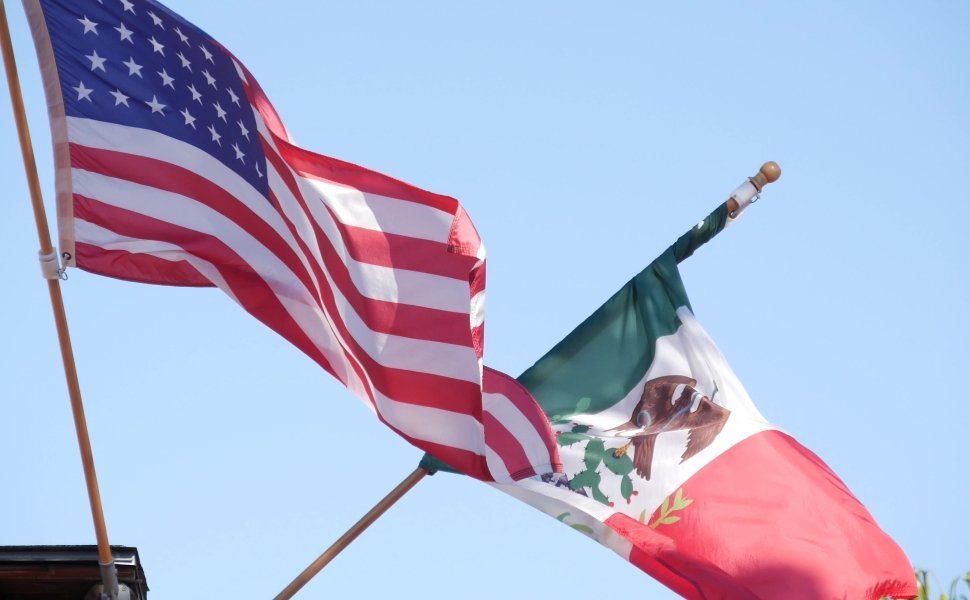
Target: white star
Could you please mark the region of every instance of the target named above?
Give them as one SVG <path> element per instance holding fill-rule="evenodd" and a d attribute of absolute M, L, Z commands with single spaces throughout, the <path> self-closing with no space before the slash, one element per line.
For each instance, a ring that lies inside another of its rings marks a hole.
<path fill-rule="evenodd" d="M 254 166 L 255 166 L 255 169 L 259 177 L 261 178 L 264 176 L 263 175 L 259 167 L 258 161 Z"/>
<path fill-rule="evenodd" d="M 226 115 L 226 111 L 221 108 L 219 101 L 213 104 L 217 112 L 217 117 L 222 119 L 225 122 L 227 122 L 225 115 Z"/>
<path fill-rule="evenodd" d="M 194 86 L 194 84 L 189 84 L 191 85 L 187 86 L 190 91 L 192 95 L 192 99 L 202 104 L 201 98 L 202 94 L 198 92 Z"/>
<path fill-rule="evenodd" d="M 207 70 L 203 70 L 202 74 L 204 75 L 207 81 L 207 83 L 213 87 L 216 87 L 215 82 L 216 84 L 216 79 L 209 74 Z"/>
<path fill-rule="evenodd" d="M 150 11 L 147 11 L 147 13 L 154 23 L 154 25 L 158 26 L 164 29 L 164 27 L 162 24 L 162 19 Z"/>
<path fill-rule="evenodd" d="M 222 136 L 217 133 L 214 127 L 215 126 L 209 126 L 208 129 L 210 132 L 212 136 L 212 140 L 210 141 L 214 141 L 217 142 L 221 147 L 221 138 Z"/>
<path fill-rule="evenodd" d="M 204 45 L 199 46 L 205 56 L 206 60 L 207 60 L 214 63 L 212 52 L 211 54 Z"/>
<path fill-rule="evenodd" d="M 124 11 L 131 12 L 132 14 L 136 14 L 133 8 L 133 3 L 128 0 L 120 0 L 124 7 Z"/>
<path fill-rule="evenodd" d="M 244 163 L 243 157 L 246 155 L 241 151 L 236 143 L 235 142 L 232 146 L 232 147 L 235 151 L 237 159 Z"/>
<path fill-rule="evenodd" d="M 191 71 L 191 63 L 180 51 L 177 55 L 181 62 L 181 66 Z"/>
<path fill-rule="evenodd" d="M 242 120 L 236 121 L 239 126 L 241 130 L 241 135 L 245 137 L 248 141 L 249 139 L 249 133 L 250 133 L 246 127 L 245 126 Z"/>
<path fill-rule="evenodd" d="M 89 101 L 93 101 L 90 99 L 90 95 L 93 91 L 93 89 L 89 89 L 85 87 L 82 81 L 79 81 L 79 86 L 72 88 L 78 92 L 77 100 L 87 99 Z"/>
<path fill-rule="evenodd" d="M 167 106 L 166 105 L 159 103 L 155 95 L 154 94 L 151 102 L 144 102 L 152 109 L 152 113 L 158 113 L 164 115 L 163 109 Z"/>
<path fill-rule="evenodd" d="M 163 71 L 156 73 L 163 79 L 163 86 L 170 86 L 173 90 L 175 89 L 173 84 L 174 78 L 170 77 L 167 72 L 163 67 Z"/>
<path fill-rule="evenodd" d="M 127 107 L 129 106 L 127 101 L 130 97 L 117 90 L 109 93 L 115 97 L 115 106 L 122 104 Z"/>
<path fill-rule="evenodd" d="M 84 19 L 76 19 L 82 24 L 84 28 L 83 35 L 89 32 L 92 32 L 98 35 L 96 28 L 98 23 L 92 21 L 88 19 L 85 14 Z"/>
<path fill-rule="evenodd" d="M 93 71 L 99 69 L 105 72 L 104 64 L 107 58 L 101 57 L 97 54 L 95 49 L 92 54 L 86 56 L 91 62 L 91 70 Z"/>
<path fill-rule="evenodd" d="M 174 30 L 175 32 L 179 37 L 182 42 L 188 45 L 189 44 L 188 39 L 188 37 L 183 34 L 178 27 L 175 27 Z"/>
<path fill-rule="evenodd" d="M 186 107 L 181 113 L 185 120 L 185 125 L 190 126 L 194 129 L 196 128 L 194 124 L 196 119 L 190 114 Z"/>
<path fill-rule="evenodd" d="M 231 101 L 238 106 L 239 106 L 239 98 L 234 92 L 231 88 L 227 88 L 227 90 L 231 98 Z"/>
<path fill-rule="evenodd" d="M 155 40 L 154 36 L 148 40 L 153 46 L 153 51 L 159 53 L 164 57 L 164 45 L 163 45 Z"/>
<path fill-rule="evenodd" d="M 133 31 L 127 29 L 124 23 L 122 22 L 119 27 L 114 28 L 120 33 L 120 41 L 129 41 L 129 43 L 133 43 L 132 37 Z"/>
<path fill-rule="evenodd" d="M 129 70 L 129 76 L 138 75 L 141 79 L 142 75 L 141 72 L 142 66 L 134 62 L 133 57 L 130 57 L 128 61 L 122 63 L 127 66 Z"/>

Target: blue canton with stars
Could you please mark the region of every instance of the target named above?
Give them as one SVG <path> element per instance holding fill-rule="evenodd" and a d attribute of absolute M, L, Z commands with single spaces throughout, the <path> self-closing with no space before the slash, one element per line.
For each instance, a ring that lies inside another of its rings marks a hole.
<path fill-rule="evenodd" d="M 244 94 L 242 82 L 230 58 L 207 34 L 152 0 L 41 0 L 42 7 L 52 43 L 67 115 L 88 118 L 156 131 L 194 146 L 216 158 L 238 174 L 268 199 L 265 156 L 259 142 L 253 110 Z"/>

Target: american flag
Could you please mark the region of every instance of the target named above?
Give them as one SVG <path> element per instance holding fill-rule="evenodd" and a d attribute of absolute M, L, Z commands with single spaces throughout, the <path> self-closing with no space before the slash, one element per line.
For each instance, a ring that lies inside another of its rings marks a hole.
<path fill-rule="evenodd" d="M 470 475 L 485 480 L 508 481 L 557 469 L 559 460 L 551 429 L 532 397 L 511 378 L 482 366 L 486 252 L 470 219 L 455 199 L 419 189 L 379 173 L 296 147 L 255 79 L 233 55 L 207 34 L 158 3 L 147 0 L 24 0 L 44 79 L 54 140 L 60 245 L 65 265 L 127 280 L 185 286 L 217 286 L 257 318 L 305 352 L 365 402 L 385 424 L 413 444 Z"/>

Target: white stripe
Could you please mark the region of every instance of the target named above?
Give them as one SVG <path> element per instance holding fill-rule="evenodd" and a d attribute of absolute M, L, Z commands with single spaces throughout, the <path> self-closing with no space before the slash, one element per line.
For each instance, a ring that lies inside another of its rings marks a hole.
<path fill-rule="evenodd" d="M 305 177 L 312 187 L 323 197 L 342 223 L 368 229 L 434 241 L 441 243 L 447 243 L 454 219 L 452 214 L 418 203 L 364 192 L 348 186 L 309 177 Z"/>
<path fill-rule="evenodd" d="M 485 314 L 485 289 L 471 298 L 470 305 L 470 325 L 472 329 L 480 325 L 484 322 Z"/>
<path fill-rule="evenodd" d="M 485 453 L 486 465 L 493 480 L 498 483 L 511 483 L 515 480 L 513 480 L 502 456 L 495 451 L 491 447 L 487 447 Z"/>
<path fill-rule="evenodd" d="M 501 484 L 491 484 L 496 488 L 533 506 L 555 517 L 564 510 L 579 509 L 589 517 L 602 523 L 618 512 L 614 509 L 573 491 L 558 487 L 529 477 L 514 484 L 505 485 Z M 545 511 L 545 504 L 546 500 L 551 506 L 555 502 L 556 511 Z M 571 517 L 580 517 L 578 513 Z"/>
<path fill-rule="evenodd" d="M 260 265 L 259 273 L 278 297 L 291 299 L 313 306 L 319 305 L 295 274 L 272 252 L 225 215 L 189 198 L 154 188 L 81 170 L 74 169 L 74 186 L 76 192 L 114 206 L 129 210 L 218 238 L 250 265 Z M 329 279 L 327 283 L 333 292 L 338 312 L 350 333 L 369 356 L 382 366 L 434 374 L 479 383 L 477 359 L 472 348 L 453 344 L 407 338 L 376 332 L 368 328 Z"/>
<path fill-rule="evenodd" d="M 516 439 L 521 444 L 530 464 L 537 467 L 551 463 L 551 457 L 542 437 L 533 425 L 515 404 L 506 395 L 499 393 L 482 393 L 483 410 L 489 413 L 499 421 Z"/>
<path fill-rule="evenodd" d="M 436 408 L 399 402 L 377 393 L 378 410 L 387 421 L 406 434 L 416 439 L 473 452 L 480 455 L 484 454 L 483 447 L 484 433 L 482 424 L 470 415 Z"/>
<path fill-rule="evenodd" d="M 632 542 L 614 531 L 604 522 L 618 512 L 590 498 L 585 497 L 570 490 L 532 479 L 526 479 L 513 484 L 490 484 L 494 487 L 573 527 L 580 525 L 588 527 L 592 532 L 586 534 L 628 560 L 632 549 Z"/>

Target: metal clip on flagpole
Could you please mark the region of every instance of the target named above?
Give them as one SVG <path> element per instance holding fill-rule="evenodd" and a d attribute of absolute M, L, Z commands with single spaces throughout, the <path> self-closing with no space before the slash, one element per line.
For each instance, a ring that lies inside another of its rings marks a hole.
<path fill-rule="evenodd" d="M 63 274 L 58 263 L 56 251 L 52 245 L 23 102 L 3 0 L 0 0 L 0 44 L 26 173 L 40 245 L 40 255 L 42 274 L 47 280 L 67 383 L 97 541 L 99 563 L 104 591 L 101 598 L 119 599 L 119 588 L 117 574 L 108 540 L 92 453 L 80 391 L 61 290 L 59 284 Z"/>
<path fill-rule="evenodd" d="M 757 174 L 752 177 L 733 192 L 727 203 L 728 212 L 731 219 L 737 218 L 746 207 L 757 201 L 764 186 L 777 180 L 781 174 L 781 170 L 777 163 L 770 161 L 763 164 Z"/>

